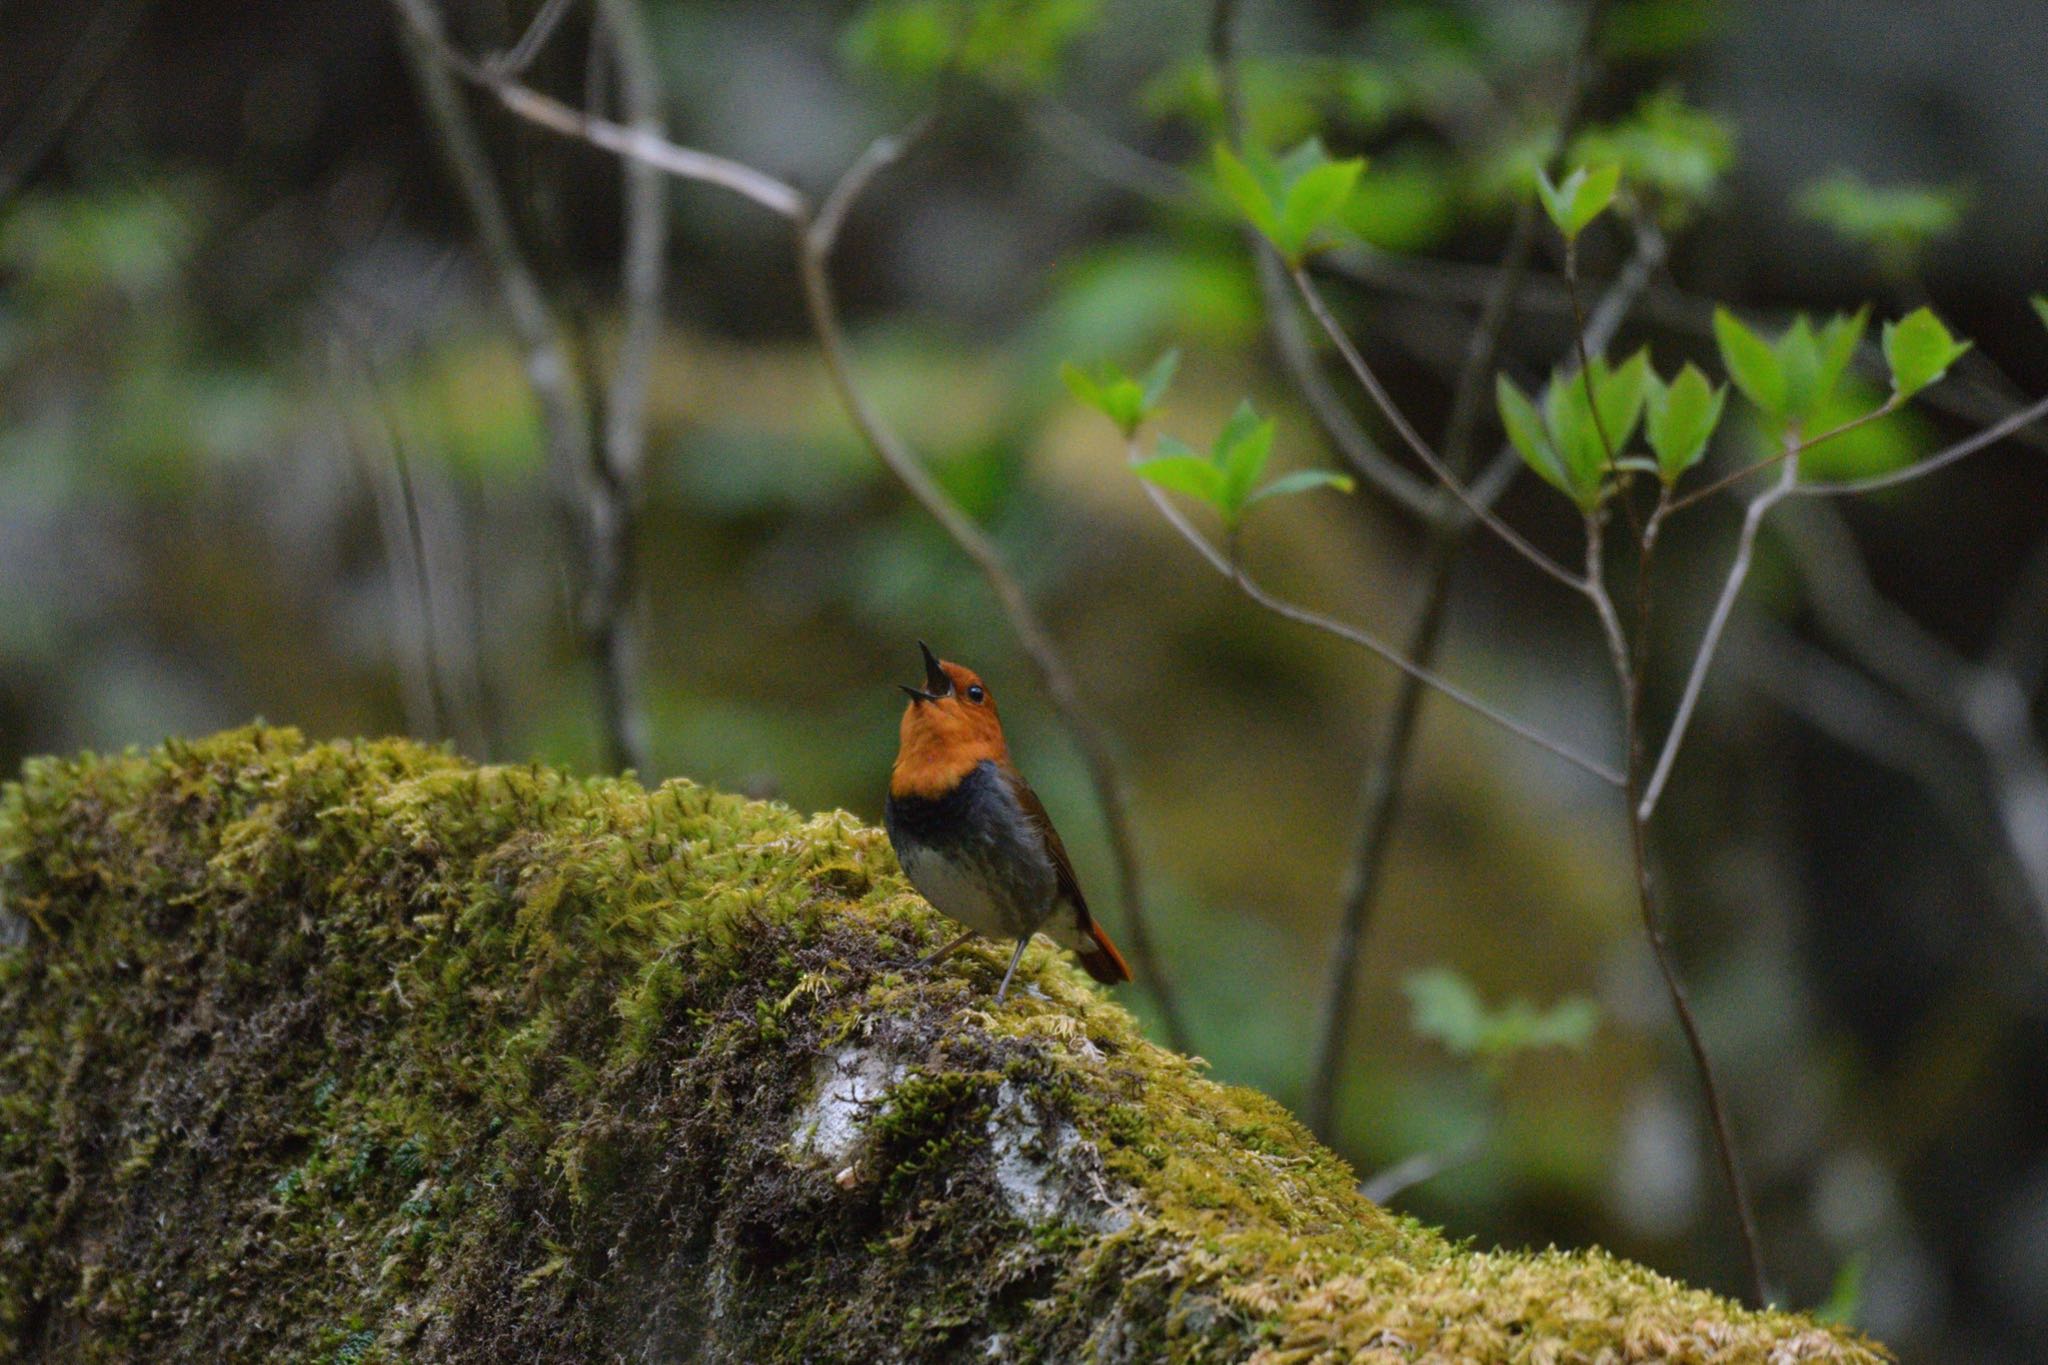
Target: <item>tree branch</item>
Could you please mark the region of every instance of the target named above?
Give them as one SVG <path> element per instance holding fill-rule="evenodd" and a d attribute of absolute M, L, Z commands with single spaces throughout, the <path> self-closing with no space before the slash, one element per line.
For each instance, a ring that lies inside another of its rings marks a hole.
<path fill-rule="evenodd" d="M 1422 668 L 1371 632 L 1299 606 L 1268 592 L 1243 568 L 1207 539 L 1158 486 L 1139 480 L 1152 502 L 1173 528 L 1218 572 L 1235 583 L 1249 598 L 1286 619 L 1325 632 L 1368 650 L 1392 666 L 1479 716 L 1613 786 L 1620 786 L 1624 775 L 1513 718 L 1432 671 Z M 1134 443 L 1127 452 L 1133 465 L 1143 456 Z"/>
<path fill-rule="evenodd" d="M 1307 272 L 1297 268 L 1290 275 L 1303 301 L 1344 358 L 1351 371 L 1407 445 L 1470 514 L 1535 567 L 1573 590 L 1584 593 L 1587 584 L 1527 541 L 1476 498 L 1415 429 L 1396 404 L 1332 314 Z"/>
<path fill-rule="evenodd" d="M 1798 459 L 1796 448 L 1785 456 L 1777 483 L 1749 503 L 1728 575 L 1696 654 L 1680 702 L 1647 785 L 1636 808 L 1636 819 L 1646 823 L 1654 812 L 1688 728 L 1716 650 L 1751 565 L 1756 539 L 1764 516 L 1797 487 Z"/>
<path fill-rule="evenodd" d="M 2006 438 L 2048 417 L 2048 396 L 1982 431 L 1910 466 L 1890 473 L 1849 481 L 1807 484 L 1799 487 L 1795 493 L 1805 497 L 1827 497 L 1853 495 L 1891 488 L 1937 472 Z"/>
<path fill-rule="evenodd" d="M 645 716 L 636 682 L 642 654 L 635 616 L 637 585 L 635 540 L 645 465 L 648 387 L 654 351 L 659 342 L 667 231 L 667 184 L 658 169 L 638 160 L 621 160 L 624 188 L 621 288 L 625 327 L 612 368 L 605 412 L 604 452 L 591 497 L 593 577 L 585 624 L 598 657 L 611 769 L 647 771 L 649 758 Z M 602 23 L 617 61 L 621 106 L 635 136 L 661 136 L 660 93 L 654 56 L 636 0 L 600 0 Z"/>
<path fill-rule="evenodd" d="M 849 415 L 874 454 L 975 565 L 989 585 L 1021 646 L 1034 665 L 1049 697 L 1080 750 L 1096 791 L 1118 869 L 1131 950 L 1159 1007 L 1165 1031 L 1176 1046 L 1187 1046 L 1186 1024 L 1150 932 L 1126 795 L 1104 732 L 1084 706 L 1067 665 L 1000 552 L 975 522 L 944 492 L 879 413 L 855 378 L 830 281 L 822 233 L 814 226 L 800 225 L 797 235 L 799 264 L 807 306 L 831 378 Z M 856 164 L 856 172 L 875 159 L 865 157 Z M 852 195 L 831 197 L 850 204 Z"/>

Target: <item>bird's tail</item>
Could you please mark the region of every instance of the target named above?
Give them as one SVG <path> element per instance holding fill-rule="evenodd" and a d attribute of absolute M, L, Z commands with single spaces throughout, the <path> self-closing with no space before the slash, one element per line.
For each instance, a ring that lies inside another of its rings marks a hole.
<path fill-rule="evenodd" d="M 1080 925 L 1079 940 L 1074 948 L 1082 965 L 1095 980 L 1104 984 L 1112 985 L 1133 980 L 1132 972 L 1121 954 L 1105 932 L 1090 918 Z"/>

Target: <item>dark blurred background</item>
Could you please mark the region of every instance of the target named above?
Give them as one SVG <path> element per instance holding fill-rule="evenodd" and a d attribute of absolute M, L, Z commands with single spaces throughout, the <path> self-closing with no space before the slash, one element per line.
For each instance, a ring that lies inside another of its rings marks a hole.
<path fill-rule="evenodd" d="M 595 675 L 571 612 L 573 567 L 548 496 L 543 428 L 489 269 L 426 122 L 389 6 L 364 0 L 76 0 L 0 8 L 0 770 L 36 753 L 142 745 L 262 718 L 323 736 L 409 732 L 483 759 L 605 766 Z M 1043 66 L 932 78 L 914 41 L 920 6 L 648 0 L 670 132 L 821 193 L 869 140 L 936 102 L 932 134 L 861 201 L 835 261 L 861 376 L 945 484 L 1006 550 L 1112 735 L 1128 779 L 1158 944 L 1197 1048 L 1223 1077 L 1302 1102 L 1325 959 L 1392 676 L 1369 656 L 1261 613 L 1207 570 L 1148 507 L 1106 425 L 1066 397 L 1058 362 L 1185 355 L 1164 428 L 1202 445 L 1243 394 L 1281 418 L 1279 466 L 1334 463 L 1272 359 L 1244 243 L 1214 215 L 1160 204 L 1100 174 L 1107 136 L 1164 162 L 1204 168 L 1214 114 L 1202 5 L 1079 3 Z M 1840 1312 L 1918 1361 L 2048 1361 L 2048 775 L 2039 682 L 2048 627 L 2048 463 L 2017 440 L 1889 496 L 1792 508 L 1771 532 L 1654 835 L 1674 941 L 1728 1080 L 1781 1300 Z M 805 321 L 785 225 L 715 188 L 674 186 L 637 558 L 648 771 L 878 819 L 903 682 L 917 678 L 919 637 L 991 679 L 1018 751 L 1116 929 L 1115 874 L 1085 770 L 976 571 L 882 471 L 838 406 Z M 1368 1176 L 1420 1155 L 1446 1167 L 1395 1204 L 1483 1243 L 1601 1245 L 1731 1293 L 1743 1274 L 1688 1066 L 1634 916 L 1621 812 L 1606 787 L 1439 702 L 1430 705 L 1359 978 L 1360 1025 L 1341 1091 L 1336 1144 Z M 1656 211 L 1671 248 L 1619 338 L 1710 363 L 1702 298 L 1768 322 L 1872 302 L 1881 318 L 1928 301 L 1978 348 L 1940 400 L 1837 443 L 1816 473 L 1863 474 L 1909 461 L 2048 388 L 2048 339 L 2025 299 L 2048 284 L 2048 74 L 2027 0 L 1868 5 L 1616 2 L 1586 92 L 1586 116 L 1669 180 Z M 1357 229 L 1326 287 L 1423 429 L 1434 432 L 1514 210 L 1515 170 L 1559 105 L 1583 10 L 1467 0 L 1361 6 L 1248 0 L 1242 34 L 1255 137 L 1372 154 Z M 1456 576 L 1445 670 L 1517 714 L 1611 756 L 1618 704 L 1584 604 L 1482 543 Z M 471 98 L 528 257 L 594 378 L 617 346 L 621 176 L 615 162 Z M 1252 524 L 1246 553 L 1278 589 L 1396 636 L 1413 607 L 1421 536 L 1366 493 L 1289 500 Z M 1589 1042 L 1478 1070 L 1411 1026 L 1404 978 L 1441 966 L 1493 1001 L 1591 996 L 1601 1013 Z M 1673 530 L 1651 709 L 1667 715 L 1734 538 L 1728 502 Z M 1542 248 L 1501 363 L 1529 387 L 1570 344 L 1556 252 Z M 525 77 L 576 105 L 610 90 L 579 3 Z M 510 49 L 536 13 L 532 0 L 447 0 L 452 37 L 475 52 Z M 1531 479 L 1508 494 L 1504 515 L 1562 557 L 1578 554 L 1570 509 Z M 1588 237 L 1582 264 L 1596 296 L 1629 259 L 1630 237 L 1612 222 Z"/>

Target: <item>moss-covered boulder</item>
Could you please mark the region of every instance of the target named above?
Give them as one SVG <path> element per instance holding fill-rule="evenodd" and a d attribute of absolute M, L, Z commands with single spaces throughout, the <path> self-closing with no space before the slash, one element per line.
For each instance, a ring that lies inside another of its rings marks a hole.
<path fill-rule="evenodd" d="M 903 969 L 945 931 L 899 876 L 883 836 L 842 813 L 811 817 L 676 782 L 654 790 L 527 767 L 480 768 L 404 742 L 309 745 L 293 732 L 253 730 L 125 757 L 33 762 L 0 805 L 0 1160 L 0 1357 L 57 1360 L 1201 1360 L 1879 1361 L 1879 1348 L 1794 1315 L 1754 1314 L 1599 1253 L 1476 1254 L 1358 1197 L 1352 1174 L 1265 1097 L 1205 1081 L 1198 1063 L 1162 1051 L 1050 950 L 1027 959 L 1028 994 L 991 1010 L 1000 951 L 969 951 L 931 974 Z"/>

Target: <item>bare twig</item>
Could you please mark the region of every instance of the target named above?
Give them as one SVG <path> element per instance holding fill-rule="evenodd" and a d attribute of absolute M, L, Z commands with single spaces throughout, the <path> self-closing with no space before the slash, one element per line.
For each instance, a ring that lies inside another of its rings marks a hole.
<path fill-rule="evenodd" d="M 1780 527 L 1819 624 L 1873 676 L 1882 680 L 1920 712 L 1961 733 L 1981 759 L 2007 852 L 2023 877 L 2035 908 L 2048 928 L 2048 752 L 2032 725 L 2029 688 L 1993 651 L 1984 664 L 1962 656 L 1878 592 L 1847 525 L 1830 509 L 1818 504 Z"/>
<path fill-rule="evenodd" d="M 1381 492 L 1396 506 L 1427 519 L 1437 517 L 1437 497 L 1431 486 L 1388 458 L 1355 418 L 1321 368 L 1288 287 L 1286 269 L 1270 245 L 1259 239 L 1252 243 L 1256 273 L 1263 300 L 1268 329 L 1281 364 L 1331 444 L 1362 481 Z"/>
<path fill-rule="evenodd" d="M 60 139 L 75 115 L 124 51 L 154 0 L 104 0 L 86 23 L 75 42 L 30 105 L 0 144 L 0 204 L 5 204 L 25 182 Z"/>
<path fill-rule="evenodd" d="M 2048 397 L 2012 414 L 1996 424 L 1925 459 L 1897 471 L 1856 480 L 1805 484 L 1796 489 L 1798 496 L 1825 497 L 1851 495 L 1888 489 L 1937 472 L 2000 441 L 2048 417 Z"/>
<path fill-rule="evenodd" d="M 1648 822 L 1653 801 L 1640 799 L 1644 751 L 1641 723 L 1643 674 L 1636 656 L 1645 643 L 1639 639 L 1632 651 L 1604 582 L 1601 512 L 1593 511 L 1586 516 L 1586 580 L 1609 650 L 1622 696 L 1626 760 L 1625 807 L 1641 922 L 1695 1067 L 1712 1128 L 1716 1157 L 1735 1210 L 1750 1277 L 1753 1305 L 1760 1308 L 1768 1303 L 1767 1283 L 1757 1225 L 1718 1078 L 1657 912 L 1648 848 Z M 1725 608 L 1741 585 L 1756 525 L 1778 489 L 1757 498 L 1717 620 L 1702 646 L 1688 695 L 1693 696 L 1725 622 Z M 1654 538 L 1646 532 L 1638 581 L 1638 592 L 1646 595 Z M 1787 461 L 1788 480 L 1796 475 L 1796 457 Z"/>
<path fill-rule="evenodd" d="M 1647 822 L 1653 814 L 1684 739 L 1717 648 L 1750 567 L 1759 528 L 1766 514 L 1796 488 L 1799 464 L 1796 446 L 1783 458 L 1777 483 L 1749 503 L 1727 578 L 1696 653 L 1681 699 L 1647 784 L 1636 807 L 1636 821 Z"/>
<path fill-rule="evenodd" d="M 1583 594 L 1586 583 L 1526 540 L 1477 499 L 1421 435 L 1395 403 L 1334 316 L 1306 272 L 1298 268 L 1290 272 L 1298 294 L 1335 345 L 1353 373 L 1406 444 L 1469 513 L 1535 567 L 1561 583 Z"/>
<path fill-rule="evenodd" d="M 1067 106 L 1050 97 L 1041 97 L 1028 105 L 1027 112 L 1033 131 L 1101 179 L 1153 202 L 1184 207 L 1198 203 L 1201 195 L 1194 182 L 1178 167 L 1145 154 L 1104 133 Z"/>
<path fill-rule="evenodd" d="M 811 321 L 836 390 L 860 434 L 884 465 L 977 567 L 996 596 L 1003 613 L 1080 750 L 1096 791 L 1117 865 L 1130 946 L 1157 1004 L 1169 1041 L 1184 1051 L 1189 1039 L 1177 999 L 1151 936 L 1125 791 L 1104 732 L 1084 706 L 1071 672 L 1001 553 L 978 525 L 945 493 L 876 409 L 854 374 L 829 277 L 822 232 L 801 222 L 797 233 L 799 266 Z"/>
<path fill-rule="evenodd" d="M 501 75 L 515 77 L 524 74 L 539 57 L 573 4 L 575 0 L 545 0 L 517 43 L 503 54 L 490 60 L 489 66 Z"/>
<path fill-rule="evenodd" d="M 1786 440 L 1775 454 L 1745 466 L 1673 500 L 1670 512 L 1682 511 L 1757 473 L 1777 467 L 1793 455 L 1802 455 L 1816 447 L 1892 414 L 1903 404 L 1900 399 L 1892 398 L 1874 409 L 1811 438 Z"/>
<path fill-rule="evenodd" d="M 603 457 L 599 457 L 591 422 L 589 397 L 577 377 L 572 348 L 518 242 L 508 204 L 451 71 L 461 72 L 501 92 L 514 86 L 459 53 L 443 38 L 438 15 L 426 0 L 394 0 L 402 13 L 405 50 L 443 151 L 468 208 L 524 356 L 526 374 L 541 411 L 547 438 L 547 469 L 558 518 L 570 549 L 577 625 L 595 661 L 602 727 L 610 766 L 644 768 L 644 725 L 635 696 L 629 560 L 632 486 L 642 460 L 647 353 L 656 338 L 663 230 L 659 186 L 628 181 L 626 287 L 629 317 Z M 611 31 L 630 44 L 636 16 L 629 13 Z M 634 109 L 636 121 L 653 116 L 648 106 Z M 623 131 L 661 141 L 643 128 Z"/>
<path fill-rule="evenodd" d="M 1361 647 L 1477 715 L 1611 785 L 1620 787 L 1624 775 L 1607 765 L 1589 757 L 1511 717 L 1434 672 L 1421 667 L 1371 632 L 1310 610 L 1271 594 L 1223 551 L 1214 545 L 1156 485 L 1140 480 L 1146 492 L 1163 517 L 1218 572 L 1235 583 L 1252 600 L 1290 621 L 1311 627 Z M 1133 465 L 1143 456 L 1134 443 L 1127 452 Z"/>
<path fill-rule="evenodd" d="M 590 500 L 591 584 L 586 596 L 584 625 L 598 658 L 609 768 L 646 771 L 649 759 L 645 717 L 637 682 L 641 651 L 635 615 L 637 581 L 634 539 L 645 466 L 648 386 L 654 351 L 659 342 L 667 231 L 666 182 L 658 169 L 630 158 L 620 163 L 624 180 L 621 286 L 624 329 L 612 368 L 605 409 L 603 459 L 598 463 Z M 604 31 L 616 57 L 621 105 L 636 137 L 661 135 L 660 94 L 653 53 L 636 0 L 600 0 Z"/>
<path fill-rule="evenodd" d="M 792 222 L 808 213 L 808 203 L 799 190 L 747 165 L 674 143 L 655 132 L 632 128 L 586 113 L 509 78 L 493 66 L 469 57 L 447 41 L 428 0 L 392 0 L 413 35 L 431 51 L 443 67 L 492 92 L 508 110 L 535 124 L 687 180 L 716 185 L 745 197 Z"/>
<path fill-rule="evenodd" d="M 902 158 L 929 131 L 934 115 L 928 110 L 902 131 L 874 138 L 834 186 L 820 207 L 809 229 L 812 247 L 828 258 L 835 248 L 847 214 L 874 178 Z"/>

